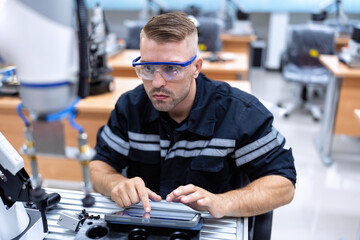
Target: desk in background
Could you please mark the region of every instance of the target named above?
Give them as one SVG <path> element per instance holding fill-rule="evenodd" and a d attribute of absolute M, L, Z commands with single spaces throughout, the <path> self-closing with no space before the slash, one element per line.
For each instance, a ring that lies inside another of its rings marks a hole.
<path fill-rule="evenodd" d="M 346 35 L 344 36 L 340 36 L 335 38 L 335 48 L 338 53 L 340 53 L 342 48 L 342 47 L 347 46 L 349 41 L 351 38 L 351 36 L 350 35 Z"/>
<path fill-rule="evenodd" d="M 248 79 L 249 61 L 249 54 L 242 52 L 230 53 L 232 52 L 220 52 L 219 55 L 221 58 L 228 59 L 232 59 L 227 61 L 221 62 L 211 62 L 204 60 L 202 68 L 202 72 L 208 77 L 215 80 L 227 80 Z M 113 69 L 112 75 L 115 77 L 137 77 L 134 69 L 132 66 L 132 60 L 141 55 L 139 50 L 131 50 L 127 49 L 109 58 L 108 63 Z M 211 56 L 211 52 L 203 52 L 201 57 L 205 58 Z"/>
<path fill-rule="evenodd" d="M 257 39 L 256 35 L 252 34 L 253 35 L 239 35 L 225 34 L 225 33 L 220 35 L 220 39 L 221 39 L 223 45 L 222 47 L 222 51 L 227 52 L 241 52 L 247 54 L 249 57 L 250 53 L 250 44 Z"/>
<path fill-rule="evenodd" d="M 355 109 L 354 112 L 356 118 L 360 123 L 360 109 Z"/>
<path fill-rule="evenodd" d="M 102 126 L 106 124 L 110 114 L 114 107 L 116 102 L 121 94 L 138 86 L 142 81 L 136 78 L 121 78 L 119 77 L 115 79 L 115 89 L 113 92 L 94 96 L 90 96 L 80 101 L 77 108 L 79 113 L 75 120 L 84 127 L 85 131 L 87 132 L 90 146 L 94 147 L 96 143 L 96 137 L 98 129 Z M 0 130 L 17 151 L 25 143 L 24 130 L 24 124 L 16 112 L 16 106 L 20 103 L 20 99 L 15 97 L 0 97 Z M 44 179 L 68 180 L 75 181 L 82 181 L 81 169 L 80 164 L 74 159 L 67 159 L 38 156 L 38 161 L 39 171 Z M 65 140 L 67 146 L 77 146 L 77 133 L 66 121 L 64 125 L 65 129 Z M 240 80 L 235 81 L 228 81 L 230 85 L 237 88 L 250 93 L 250 81 Z M 26 170 L 31 174 L 30 161 L 23 155 Z"/>
<path fill-rule="evenodd" d="M 322 160 L 325 165 L 329 165 L 333 162 L 331 158 L 332 146 L 334 134 L 338 134 L 347 135 L 355 137 L 360 137 L 360 129 L 356 120 L 353 115 L 353 111 L 360 108 L 360 69 L 351 69 L 337 59 L 339 58 L 334 55 L 320 55 L 320 62 L 329 69 L 333 76 L 328 83 L 325 101 L 321 132 L 319 138 L 316 139 L 316 144 Z"/>

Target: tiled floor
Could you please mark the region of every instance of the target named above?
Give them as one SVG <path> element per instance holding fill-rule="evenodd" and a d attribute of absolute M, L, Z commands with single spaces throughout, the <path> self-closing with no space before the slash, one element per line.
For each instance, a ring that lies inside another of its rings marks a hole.
<path fill-rule="evenodd" d="M 249 76 L 252 86 L 252 93 L 262 99 L 275 115 L 274 125 L 287 138 L 287 147 L 292 147 L 298 175 L 295 197 L 291 204 L 280 208 L 274 211 L 272 235 L 272 240 L 360 240 L 360 139 L 349 139 L 343 136 L 337 137 L 334 141 L 334 150 L 339 151 L 357 152 L 359 157 L 356 161 L 351 161 L 341 157 L 336 158 L 334 164 L 329 167 L 323 165 L 315 148 L 314 139 L 320 132 L 321 123 L 313 121 L 310 115 L 303 111 L 294 112 L 288 119 L 281 118 L 276 107 L 277 101 L 292 94 L 287 84 L 283 81 L 279 72 L 267 72 L 263 70 L 253 69 Z M 45 185 L 56 187 L 74 189 L 81 189 L 80 183 L 67 183 L 52 181 L 46 181 Z"/>
<path fill-rule="evenodd" d="M 314 139 L 319 134 L 321 125 L 313 121 L 310 114 L 303 111 L 294 112 L 287 120 L 279 116 L 276 108 L 272 108 L 275 115 L 275 120 L 274 124 L 283 134 L 287 139 L 287 146 L 292 147 L 298 176 L 295 197 L 292 203 L 274 211 L 272 235 L 272 240 L 360 240 L 360 139 L 351 139 L 344 136 L 336 137 L 334 141 L 334 150 L 340 152 L 346 151 L 358 153 L 358 159 L 351 161 L 343 157 L 337 157 L 330 167 L 323 165 L 315 148 Z M 272 106 L 278 102 L 278 100 L 283 99 L 284 93 L 288 93 L 288 85 L 283 81 L 279 72 L 269 72 L 253 69 L 249 78 L 252 83 L 252 93 Z"/>

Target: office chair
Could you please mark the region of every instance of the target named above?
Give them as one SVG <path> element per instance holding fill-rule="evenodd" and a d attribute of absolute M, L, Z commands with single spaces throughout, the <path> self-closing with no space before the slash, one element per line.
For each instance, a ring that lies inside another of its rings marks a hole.
<path fill-rule="evenodd" d="M 212 53 L 209 57 L 203 59 L 212 62 L 221 62 L 226 60 L 221 58 L 218 54 L 222 48 L 222 42 L 220 38 L 221 33 L 223 28 L 223 24 L 222 20 L 216 17 L 201 16 L 196 18 L 199 24 L 197 27 L 198 32 L 198 36 L 199 50 L 202 51 L 208 51 Z"/>
<path fill-rule="evenodd" d="M 222 46 L 222 42 L 220 38 L 220 35 L 222 31 L 223 25 L 222 21 L 218 18 L 214 17 L 209 17 L 201 16 L 196 18 L 199 24 L 197 28 L 198 30 L 198 37 L 199 47 L 203 46 L 205 48 L 203 49 L 199 49 L 202 50 L 214 52 L 218 52 L 221 50 Z"/>
<path fill-rule="evenodd" d="M 304 107 L 311 112 L 313 118 L 316 122 L 321 119 L 321 108 L 311 102 L 311 94 L 309 94 L 309 90 L 319 88 L 325 88 L 330 78 L 330 73 L 319 61 L 318 57 L 322 54 L 335 54 L 334 41 L 335 35 L 334 30 L 323 25 L 311 24 L 306 24 L 304 25 L 297 25 L 292 27 L 290 33 L 290 38 L 285 53 L 282 55 L 281 66 L 282 75 L 285 80 L 300 85 L 300 94 L 292 102 L 283 104 L 283 102 L 278 103 L 279 106 L 285 108 L 283 114 L 284 117 L 288 117 L 293 111 L 300 107 Z"/>
<path fill-rule="evenodd" d="M 124 23 L 127 32 L 125 40 L 127 50 L 128 49 L 140 49 L 140 33 L 142 29 L 146 24 L 146 21 L 140 20 L 125 20 Z"/>

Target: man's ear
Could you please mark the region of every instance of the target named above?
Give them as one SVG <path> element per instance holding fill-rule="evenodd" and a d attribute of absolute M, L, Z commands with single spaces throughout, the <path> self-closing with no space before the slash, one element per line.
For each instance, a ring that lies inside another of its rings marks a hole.
<path fill-rule="evenodd" d="M 195 60 L 195 68 L 196 68 L 194 73 L 193 76 L 194 79 L 197 78 L 201 70 L 203 62 L 203 59 L 201 57 L 197 57 Z"/>

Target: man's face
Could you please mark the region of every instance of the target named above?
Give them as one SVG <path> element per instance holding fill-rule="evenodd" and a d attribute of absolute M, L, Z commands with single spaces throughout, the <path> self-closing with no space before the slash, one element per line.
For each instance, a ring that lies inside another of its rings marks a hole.
<path fill-rule="evenodd" d="M 183 69 L 184 74 L 182 79 L 166 81 L 161 75 L 160 72 L 156 72 L 153 80 L 143 80 L 144 87 L 150 100 L 155 108 L 159 111 L 168 112 L 189 111 L 192 105 L 195 96 L 196 88 L 195 80 L 200 70 L 201 64 L 199 65 L 199 59 L 195 59 L 193 63 Z M 184 62 L 188 61 L 193 57 L 189 48 L 189 42 L 185 40 L 180 42 L 162 43 L 160 44 L 152 40 L 145 37 L 141 39 L 141 47 L 140 49 L 142 62 Z"/>

